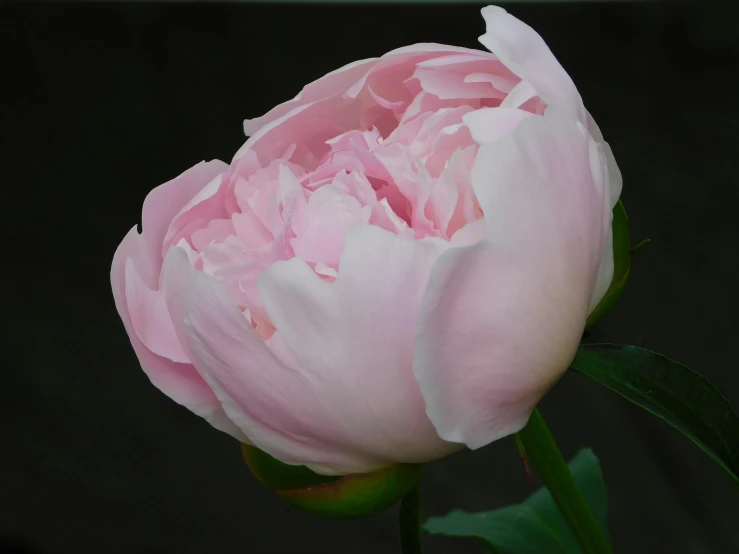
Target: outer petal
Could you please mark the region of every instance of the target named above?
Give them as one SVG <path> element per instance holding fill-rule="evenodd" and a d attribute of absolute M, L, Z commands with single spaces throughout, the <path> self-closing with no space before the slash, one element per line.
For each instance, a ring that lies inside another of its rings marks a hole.
<path fill-rule="evenodd" d="M 286 463 L 305 464 L 319 472 L 338 474 L 371 471 L 398 462 L 419 462 L 439 457 L 461 446 L 442 442 L 425 413 L 424 401 L 411 371 L 414 333 L 413 321 L 430 269 L 444 245 L 434 242 L 403 239 L 380 228 L 366 225 L 349 229 L 338 277 L 332 285 L 323 281 L 300 259 L 276 263 L 260 279 L 260 295 L 278 332 L 270 341 L 275 353 L 259 338 L 223 287 L 209 276 L 193 270 L 183 295 L 185 328 L 189 338 L 187 346 L 196 366 L 221 401 L 230 417 L 256 445 Z"/>
<path fill-rule="evenodd" d="M 335 427 L 345 425 L 349 426 L 346 412 L 339 419 L 328 419 L 324 405 L 327 401 L 324 391 L 316 395 L 316 387 L 321 387 L 320 376 L 307 375 L 290 367 L 273 353 L 252 327 L 251 323 L 241 312 L 223 285 L 204 273 L 192 269 L 184 282 L 182 311 L 189 352 L 198 370 L 218 397 L 230 419 L 237 424 L 255 445 L 286 463 L 307 465 L 315 471 L 326 474 L 336 474 L 371 471 L 389 464 L 337 440 Z M 288 361 L 292 356 L 288 353 L 280 357 Z M 274 335 L 271 342 L 279 342 Z"/>
<path fill-rule="evenodd" d="M 617 203 L 621 194 L 623 182 L 621 171 L 616 162 L 614 155 L 610 146 L 607 142 L 603 141 L 600 144 L 607 163 L 607 168 L 609 192 L 609 204 L 612 209 Z"/>
<path fill-rule="evenodd" d="M 607 232 L 601 259 L 595 285 L 592 292 L 589 304 L 588 315 L 596 308 L 608 290 L 612 282 L 614 273 L 613 236 L 612 228 L 609 226 Z"/>
<path fill-rule="evenodd" d="M 292 111 L 313 103 L 332 98 L 336 99 L 345 95 L 355 98 L 366 84 L 369 74 L 378 66 L 383 67 L 407 64 L 411 73 L 416 63 L 437 57 L 464 54 L 475 60 L 490 58 L 488 53 L 466 48 L 430 43 L 424 43 L 404 47 L 388 52 L 380 58 L 374 58 L 356 61 L 329 73 L 304 87 L 302 91 L 292 100 L 280 104 L 261 117 L 245 120 L 244 127 L 246 136 L 253 136 L 261 129 L 283 118 Z"/>
<path fill-rule="evenodd" d="M 587 127 L 591 135 L 602 149 L 603 153 L 607 162 L 607 176 L 609 191 L 609 203 L 611 210 L 615 207 L 622 191 L 623 179 L 620 169 L 617 164 L 610 145 L 606 142 L 597 124 L 589 112 L 586 114 L 587 122 Z"/>
<path fill-rule="evenodd" d="M 147 258 L 149 264 L 137 264 L 136 269 L 150 289 L 159 289 L 159 279 L 162 263 L 162 246 L 169 226 L 177 213 L 211 181 L 218 175 L 228 170 L 228 165 L 218 160 L 198 163 L 174 179 L 155 188 L 147 196 L 144 202 L 142 217 L 143 256 Z M 147 265 L 144 272 L 142 265 Z"/>
<path fill-rule="evenodd" d="M 133 270 L 152 271 L 147 265 L 146 248 L 143 237 L 139 235 L 134 227 L 129 232 L 116 250 L 111 269 L 111 282 L 115 304 L 142 368 L 155 386 L 176 402 L 188 408 L 211 423 L 215 428 L 228 433 L 240 440 L 245 440 L 244 436 L 226 417 L 216 397 L 190 363 L 178 363 L 154 353 L 145 346 L 138 336 L 133 327 L 126 294 L 126 265 L 132 266 Z M 171 322 L 164 322 L 164 326 L 171 326 Z"/>
<path fill-rule="evenodd" d="M 601 132 L 595 121 L 589 113 L 587 113 L 587 126 L 588 130 L 597 143 L 600 158 L 605 160 L 605 180 L 608 191 L 607 204 L 609 209 L 613 210 L 621 194 L 623 181 L 621 172 L 617 164 L 610 145 L 605 141 Z M 594 310 L 607 291 L 612 281 L 614 269 L 612 224 L 612 212 L 608 224 L 607 235 L 595 288 L 591 298 L 589 311 Z"/>
<path fill-rule="evenodd" d="M 479 144 L 486 144 L 491 143 L 508 133 L 513 131 L 520 123 L 529 117 L 535 117 L 529 112 L 513 108 L 495 107 L 497 108 L 483 108 L 470 113 L 465 114 L 463 117 L 464 124 L 469 128 L 473 140 Z"/>
<path fill-rule="evenodd" d="M 383 58 L 403 54 L 432 53 L 437 53 L 440 55 L 466 55 L 473 56 L 477 58 L 484 57 L 489 57 L 489 54 L 483 51 L 462 47 L 437 43 L 416 43 L 416 44 L 400 47 L 389 52 L 383 56 Z"/>
<path fill-rule="evenodd" d="M 514 73 L 522 79 L 531 83 L 539 95 L 546 103 L 560 105 L 574 117 L 585 123 L 586 117 L 581 98 L 572 80 L 556 59 L 540 35 L 529 26 L 509 14 L 502 8 L 495 6 L 487 6 L 481 10 L 486 23 L 486 33 L 479 38 L 480 42 L 492 52 Z"/>
<path fill-rule="evenodd" d="M 477 448 L 520 429 L 543 394 L 563 373 L 573 357 L 583 331 L 604 243 L 607 216 L 603 178 L 593 173 L 603 169 L 591 157 L 592 140 L 581 124 L 550 110 L 544 117 L 526 118 L 515 131 L 493 143 L 481 146 L 472 171 L 472 183 L 485 215 L 487 238 L 475 245 L 447 250 L 434 267 L 418 318 L 414 370 L 426 401 L 427 413 L 443 438 Z"/>
<path fill-rule="evenodd" d="M 359 126 L 360 111 L 355 101 L 351 98 L 335 96 L 299 105 L 280 117 L 271 120 L 263 125 L 251 135 L 234 156 L 234 161 L 242 158 L 247 150 L 252 150 L 265 166 L 270 161 L 283 157 L 286 151 L 290 153 L 289 160 L 309 170 L 315 169 L 320 159 L 329 152 L 330 148 L 326 141 Z"/>
<path fill-rule="evenodd" d="M 387 462 L 423 462 L 440 456 L 459 447 L 442 442 L 426 416 L 424 402 L 411 370 L 414 338 L 414 320 L 432 265 L 444 247 L 444 243 L 401 238 L 383 229 L 368 224 L 349 228 L 336 282 L 332 284 L 322 282 L 302 261 L 295 259 L 275 266 L 260 278 L 260 294 L 271 318 L 287 346 L 291 350 L 302 373 L 309 376 L 323 400 L 324 419 L 332 428 L 332 435 Z"/>
<path fill-rule="evenodd" d="M 299 94 L 293 99 L 277 106 L 261 117 L 244 120 L 244 131 L 247 136 L 253 135 L 263 126 L 280 118 L 296 108 L 344 92 L 365 75 L 377 62 L 377 57 L 353 62 L 327 74 L 319 79 L 305 86 Z"/>
<path fill-rule="evenodd" d="M 125 264 L 125 294 L 128 312 L 133 330 L 144 345 L 155 354 L 175 362 L 189 364 L 190 360 L 184 352 L 175 334 L 167 308 L 163 291 L 150 289 L 140 278 L 134 266 L 134 261 L 130 257 Z"/>

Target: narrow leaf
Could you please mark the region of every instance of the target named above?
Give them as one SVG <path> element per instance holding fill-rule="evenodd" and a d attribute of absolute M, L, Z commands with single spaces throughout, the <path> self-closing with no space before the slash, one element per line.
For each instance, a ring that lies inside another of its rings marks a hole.
<path fill-rule="evenodd" d="M 662 355 L 638 347 L 606 344 L 581 345 L 571 366 L 574 370 L 582 373 L 664 420 L 687 436 L 731 475 L 739 482 L 739 419 L 723 396 L 700 374 Z"/>

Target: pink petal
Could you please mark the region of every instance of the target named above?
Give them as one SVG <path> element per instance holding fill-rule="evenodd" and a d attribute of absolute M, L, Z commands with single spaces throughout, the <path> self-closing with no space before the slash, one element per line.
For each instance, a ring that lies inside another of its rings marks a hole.
<path fill-rule="evenodd" d="M 533 85 L 528 81 L 522 80 L 513 88 L 502 102 L 500 106 L 502 108 L 519 108 L 524 104 L 536 96 L 537 96 L 537 92 Z"/>
<path fill-rule="evenodd" d="M 431 146 L 445 128 L 453 125 L 462 123 L 464 116 L 474 110 L 468 106 L 462 106 L 457 108 L 443 108 L 432 114 L 427 118 L 423 122 L 414 141 L 411 145 L 411 151 L 420 155 L 428 153 Z"/>
<path fill-rule="evenodd" d="M 280 104 L 261 117 L 244 120 L 244 131 L 247 136 L 253 135 L 262 127 L 282 117 L 295 108 L 343 93 L 363 76 L 377 63 L 378 59 L 366 59 L 353 62 L 327 74 L 319 79 L 305 86 L 299 94 L 292 100 Z"/>
<path fill-rule="evenodd" d="M 260 250 L 269 245 L 274 238 L 272 234 L 248 205 L 247 209 L 242 212 L 237 212 L 232 215 L 232 221 L 236 234 L 241 242 L 248 251 Z"/>
<path fill-rule="evenodd" d="M 457 206 L 459 198 L 459 181 L 467 177 L 462 159 L 462 150 L 456 150 L 448 161 L 448 163 L 436 181 L 427 205 L 431 213 L 430 218 L 437 228 L 441 230 L 445 237 L 449 238 L 447 231 L 450 222 Z"/>
<path fill-rule="evenodd" d="M 604 247 L 594 288 L 589 302 L 588 315 L 596 308 L 608 290 L 613 279 L 614 272 L 613 239 L 612 229 L 609 225 L 604 243 Z"/>
<path fill-rule="evenodd" d="M 401 101 L 391 101 L 377 93 L 368 85 L 367 89 L 370 95 L 377 105 L 385 109 L 390 110 L 396 112 L 401 112 L 404 106 L 405 106 L 405 102 Z"/>
<path fill-rule="evenodd" d="M 331 97 L 298 106 L 279 118 L 272 121 L 261 127 L 245 142 L 240 151 L 252 149 L 263 163 L 278 159 L 295 143 L 296 149 L 289 159 L 309 171 L 316 168 L 331 148 L 326 143 L 329 139 L 360 126 L 361 110 L 357 100 L 344 95 L 339 97 Z"/>
<path fill-rule="evenodd" d="M 115 304 L 142 368 L 153 384 L 174 401 L 186 407 L 198 415 L 204 418 L 216 428 L 230 434 L 240 440 L 246 440 L 243 435 L 226 417 L 216 397 L 191 364 L 174 362 L 156 354 L 147 348 L 138 336 L 133 328 L 126 295 L 126 280 L 125 269 L 128 262 L 133 261 L 133 267 L 137 272 L 143 265 L 140 260 L 145 259 L 145 244 L 142 236 L 138 235 L 134 226 L 121 243 L 114 256 L 111 269 L 111 282 Z M 183 251 L 186 261 L 188 255 Z"/>
<path fill-rule="evenodd" d="M 259 278 L 259 291 L 269 314 L 287 348 L 294 354 L 299 373 L 312 392 L 305 398 L 293 399 L 292 404 L 300 407 L 313 404 L 315 398 L 322 399 L 311 409 L 322 434 L 387 463 L 424 461 L 438 457 L 459 447 L 441 441 L 425 414 L 423 398 L 411 371 L 414 335 L 413 324 L 430 269 L 442 248 L 436 243 L 404 239 L 377 227 L 362 225 L 349 228 L 337 278 L 333 284 L 325 283 L 304 263 L 297 259 L 276 264 Z"/>
<path fill-rule="evenodd" d="M 588 131 L 602 149 L 607 162 L 607 176 L 609 191 L 609 204 L 612 209 L 615 206 L 621 194 L 623 182 L 621 172 L 617 164 L 610 145 L 605 141 L 602 133 L 590 113 L 586 113 L 587 119 L 586 123 Z"/>
<path fill-rule="evenodd" d="M 297 236 L 290 241 L 296 256 L 307 262 L 316 263 L 321 263 L 334 267 L 338 266 L 339 259 L 344 248 L 344 236 L 347 230 L 351 225 L 368 222 L 372 209 L 368 206 L 363 206 L 352 196 L 331 185 L 326 185 L 313 193 L 309 201 L 304 214 L 302 228 L 297 231 Z"/>
<path fill-rule="evenodd" d="M 143 255 L 150 261 L 146 268 L 139 264 L 136 268 L 144 282 L 151 288 L 158 289 L 162 260 L 162 248 L 168 228 L 177 213 L 214 178 L 228 170 L 228 165 L 218 160 L 207 162 L 202 162 L 194 166 L 175 178 L 153 189 L 147 196 L 144 202 L 142 217 L 142 238 L 144 245 Z"/>
<path fill-rule="evenodd" d="M 483 218 L 471 222 L 460 228 L 453 234 L 450 241 L 451 245 L 456 247 L 469 246 L 477 243 L 485 238 L 486 230 L 485 219 Z"/>
<path fill-rule="evenodd" d="M 473 83 L 474 82 L 483 82 L 491 84 L 494 88 L 504 94 L 508 94 L 513 89 L 515 84 L 518 79 L 514 77 L 513 79 L 507 77 L 503 77 L 497 74 L 485 73 L 470 73 L 465 78 L 465 82 Z"/>
<path fill-rule="evenodd" d="M 597 124 L 591 115 L 587 112 L 587 129 L 598 144 L 601 158 L 605 159 L 606 171 L 605 179 L 608 190 L 608 206 L 611 211 L 616 204 L 620 196 L 623 182 L 621 173 L 610 146 L 605 140 Z M 589 313 L 596 307 L 607 291 L 612 281 L 614 268 L 613 249 L 613 238 L 611 224 L 609 221 L 602 258 L 595 287 L 590 302 Z"/>
<path fill-rule="evenodd" d="M 607 164 L 607 174 L 609 197 L 609 204 L 612 209 L 618 201 L 622 190 L 623 180 L 621 172 L 616 162 L 614 155 L 610 146 L 607 142 L 603 141 L 599 143 L 605 157 Z"/>
<path fill-rule="evenodd" d="M 348 131 L 330 139 L 326 142 L 336 150 L 351 150 L 351 143 L 354 142 L 362 148 L 371 149 L 380 142 L 381 136 L 378 130 L 373 128 L 367 131 L 356 129 L 352 129 Z"/>
<path fill-rule="evenodd" d="M 481 146 L 472 173 L 472 183 L 484 212 L 487 239 L 470 246 L 450 249 L 443 253 L 433 270 L 418 318 L 414 370 L 426 402 L 427 412 L 442 438 L 476 448 L 521 429 L 537 402 L 568 367 L 581 337 L 601 257 L 608 218 L 604 189 L 591 164 L 592 140 L 581 126 L 555 110 L 543 117 L 529 117 L 512 133 L 491 144 Z"/>
<path fill-rule="evenodd" d="M 416 66 L 434 58 L 446 56 L 452 53 L 476 53 L 479 59 L 488 53 L 450 46 L 435 44 L 416 44 L 391 51 L 382 56 L 370 70 L 350 88 L 345 92 L 350 98 L 358 98 L 367 86 L 371 85 L 374 91 L 383 97 L 392 100 L 399 99 L 408 88 L 402 86 L 403 81 L 410 77 Z M 416 93 L 412 90 L 409 92 Z"/>
<path fill-rule="evenodd" d="M 402 116 L 399 125 L 407 124 L 411 121 L 423 114 L 435 112 L 442 108 L 458 107 L 463 105 L 467 105 L 476 108 L 480 108 L 480 101 L 477 99 L 463 99 L 457 98 L 449 100 L 442 100 L 434 95 L 421 90 L 415 97 Z"/>
<path fill-rule="evenodd" d="M 476 50 L 471 50 L 467 53 L 448 53 L 442 56 L 432 58 L 418 63 L 418 67 L 443 67 L 452 66 L 458 68 L 463 67 L 467 64 L 478 64 L 482 62 L 487 63 L 496 61 L 495 56 L 488 52 Z"/>
<path fill-rule="evenodd" d="M 482 52 L 478 50 L 450 45 L 434 43 L 417 43 L 417 44 L 401 47 L 387 53 L 383 57 L 405 54 L 429 53 L 443 55 L 464 55 L 480 57 L 490 56 L 487 52 Z"/>
<path fill-rule="evenodd" d="M 613 278 L 614 270 L 612 222 L 613 218 L 613 195 L 611 188 L 614 184 L 614 180 L 610 174 L 611 163 L 616 164 L 609 149 L 607 153 L 603 147 L 605 143 L 596 143 L 591 136 L 589 143 L 590 164 L 594 180 L 598 187 L 604 191 L 603 197 L 605 217 L 604 244 L 600 259 L 596 280 L 591 294 L 588 313 L 592 312 L 596 307 L 607 291 Z M 620 183 L 615 183 L 619 188 L 620 193 Z M 611 154 L 611 159 L 609 160 L 608 154 Z M 620 171 L 617 176 L 620 180 Z"/>
<path fill-rule="evenodd" d="M 200 251 L 208 245 L 214 242 L 223 242 L 226 238 L 235 234 L 234 226 L 231 219 L 211 219 L 207 226 L 203 227 L 192 233 L 191 238 L 192 245 L 196 250 Z"/>
<path fill-rule="evenodd" d="M 520 123 L 529 117 L 533 117 L 532 113 L 521 110 L 512 108 L 496 107 L 498 108 L 483 108 L 467 114 L 463 118 L 464 123 L 469 129 L 473 140 L 479 144 L 486 144 L 491 143 L 516 129 Z"/>
<path fill-rule="evenodd" d="M 439 130 L 438 134 L 434 139 L 429 153 L 423 160 L 426 167 L 432 177 L 437 178 L 444 172 L 450 162 L 453 155 L 459 151 L 466 151 L 471 147 L 476 153 L 476 145 L 467 127 L 462 123 L 457 123 L 443 128 Z"/>
<path fill-rule="evenodd" d="M 479 38 L 480 42 L 499 58 L 513 73 L 533 86 L 539 96 L 548 104 L 557 104 L 581 121 L 585 122 L 585 113 L 580 96 L 572 80 L 556 59 L 542 38 L 532 28 L 509 14 L 502 8 L 495 6 L 487 6 L 481 10 L 486 23 L 486 33 Z"/>
<path fill-rule="evenodd" d="M 161 256 L 165 255 L 168 249 L 183 238 L 191 242 L 192 234 L 208 225 L 213 219 L 225 219 L 228 215 L 225 208 L 225 201 L 227 189 L 227 182 L 224 178 L 225 173 L 216 176 L 202 187 L 195 196 L 188 201 L 172 220 L 168 228 L 162 245 Z"/>
<path fill-rule="evenodd" d="M 432 179 L 420 160 L 414 160 L 407 147 L 400 144 L 394 143 L 377 149 L 373 154 L 386 169 L 391 176 L 387 182 L 394 183 L 402 198 L 406 201 L 410 208 L 411 220 L 411 226 L 415 231 L 418 239 L 434 233 L 434 227 L 425 212 L 426 204 L 430 197 L 432 188 Z M 400 209 L 398 199 L 387 196 L 392 208 L 402 217 L 404 210 Z"/>
<path fill-rule="evenodd" d="M 133 260 L 129 257 L 125 263 L 124 274 L 125 278 L 125 298 L 131 325 L 139 339 L 152 353 L 175 362 L 189 364 L 190 361 L 177 340 L 167 308 L 163 290 L 151 290 L 139 276 L 135 269 Z"/>
<path fill-rule="evenodd" d="M 420 81 L 422 90 L 443 100 L 456 99 L 470 99 L 493 98 L 501 99 L 505 98 L 505 94 L 494 88 L 490 82 L 469 82 L 465 80 L 465 75 L 452 70 L 446 71 L 439 68 L 430 68 L 418 67 L 412 76 Z"/>
<path fill-rule="evenodd" d="M 315 388 L 325 386 L 319 375 L 307 373 L 285 365 L 292 357 L 291 353 L 282 351 L 281 340 L 276 334 L 268 340 L 279 349 L 279 357 L 273 353 L 239 309 L 223 286 L 210 276 L 193 270 L 185 278 L 184 265 L 177 274 L 184 278 L 182 298 L 187 348 L 196 367 L 222 404 L 227 415 L 255 445 L 286 463 L 307 465 L 315 471 L 326 474 L 337 474 L 371 471 L 389 464 L 345 442 L 344 437 L 352 431 L 345 412 L 340 418 L 327 411 L 324 392 L 317 396 Z M 313 278 L 321 280 L 307 268 Z"/>

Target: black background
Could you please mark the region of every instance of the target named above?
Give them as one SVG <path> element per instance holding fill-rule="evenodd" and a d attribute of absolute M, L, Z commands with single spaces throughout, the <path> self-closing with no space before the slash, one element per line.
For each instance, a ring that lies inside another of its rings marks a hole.
<path fill-rule="evenodd" d="M 331 522 L 290 511 L 244 469 L 236 443 L 158 392 L 141 371 L 112 303 L 108 272 L 115 246 L 138 218 L 145 193 L 203 159 L 229 159 L 243 141 L 241 121 L 294 96 L 304 84 L 345 63 L 415 42 L 437 42 L 475 47 L 484 25 L 476 5 L 349 6 L 231 5 L 14 5 L 0 7 L 2 171 L 4 361 L 0 374 L 0 535 L 8 551 L 119 554 L 221 554 L 311 552 L 353 554 L 398 552 L 394 511 L 356 522 Z M 594 330 L 592 340 L 632 343 L 665 353 L 706 374 L 735 407 L 739 407 L 737 250 L 739 195 L 739 50 L 735 7 L 698 2 L 691 4 L 508 4 L 507 9 L 538 29 L 571 75 L 614 150 L 625 179 L 623 195 L 635 240 L 654 239 L 635 259 L 631 281 L 622 300 Z M 578 375 L 567 375 L 545 400 L 542 409 L 567 458 L 587 444 L 600 456 L 609 492 L 610 525 L 616 553 L 739 553 L 739 489 L 722 470 L 676 431 Z M 471 510 L 490 509 L 522 500 L 529 490 L 512 441 L 506 439 L 476 452 L 465 452 L 429 465 L 424 478 L 423 514 L 440 516 L 455 507 Z M 475 543 L 429 536 L 428 554 L 479 552 Z"/>

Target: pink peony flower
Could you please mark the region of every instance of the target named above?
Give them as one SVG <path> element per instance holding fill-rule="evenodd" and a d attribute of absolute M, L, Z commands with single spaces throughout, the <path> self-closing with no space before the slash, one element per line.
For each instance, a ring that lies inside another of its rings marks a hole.
<path fill-rule="evenodd" d="M 244 124 L 248 139 L 229 165 L 218 160 L 199 164 L 150 192 L 144 203 L 141 235 L 134 226 L 116 250 L 111 273 L 115 302 L 142 367 L 156 387 L 221 430 L 290 464 L 304 464 L 322 474 L 369 472 L 399 462 L 427 462 L 463 447 L 477 448 L 522 429 L 537 402 L 567 369 L 579 342 L 588 315 L 605 293 L 613 273 L 611 210 L 620 195 L 621 178 L 612 155 L 571 80 L 536 32 L 497 6 L 482 9 L 488 31 L 479 39 L 489 52 L 436 44 L 417 44 L 345 66 L 306 86 L 297 97 Z"/>

